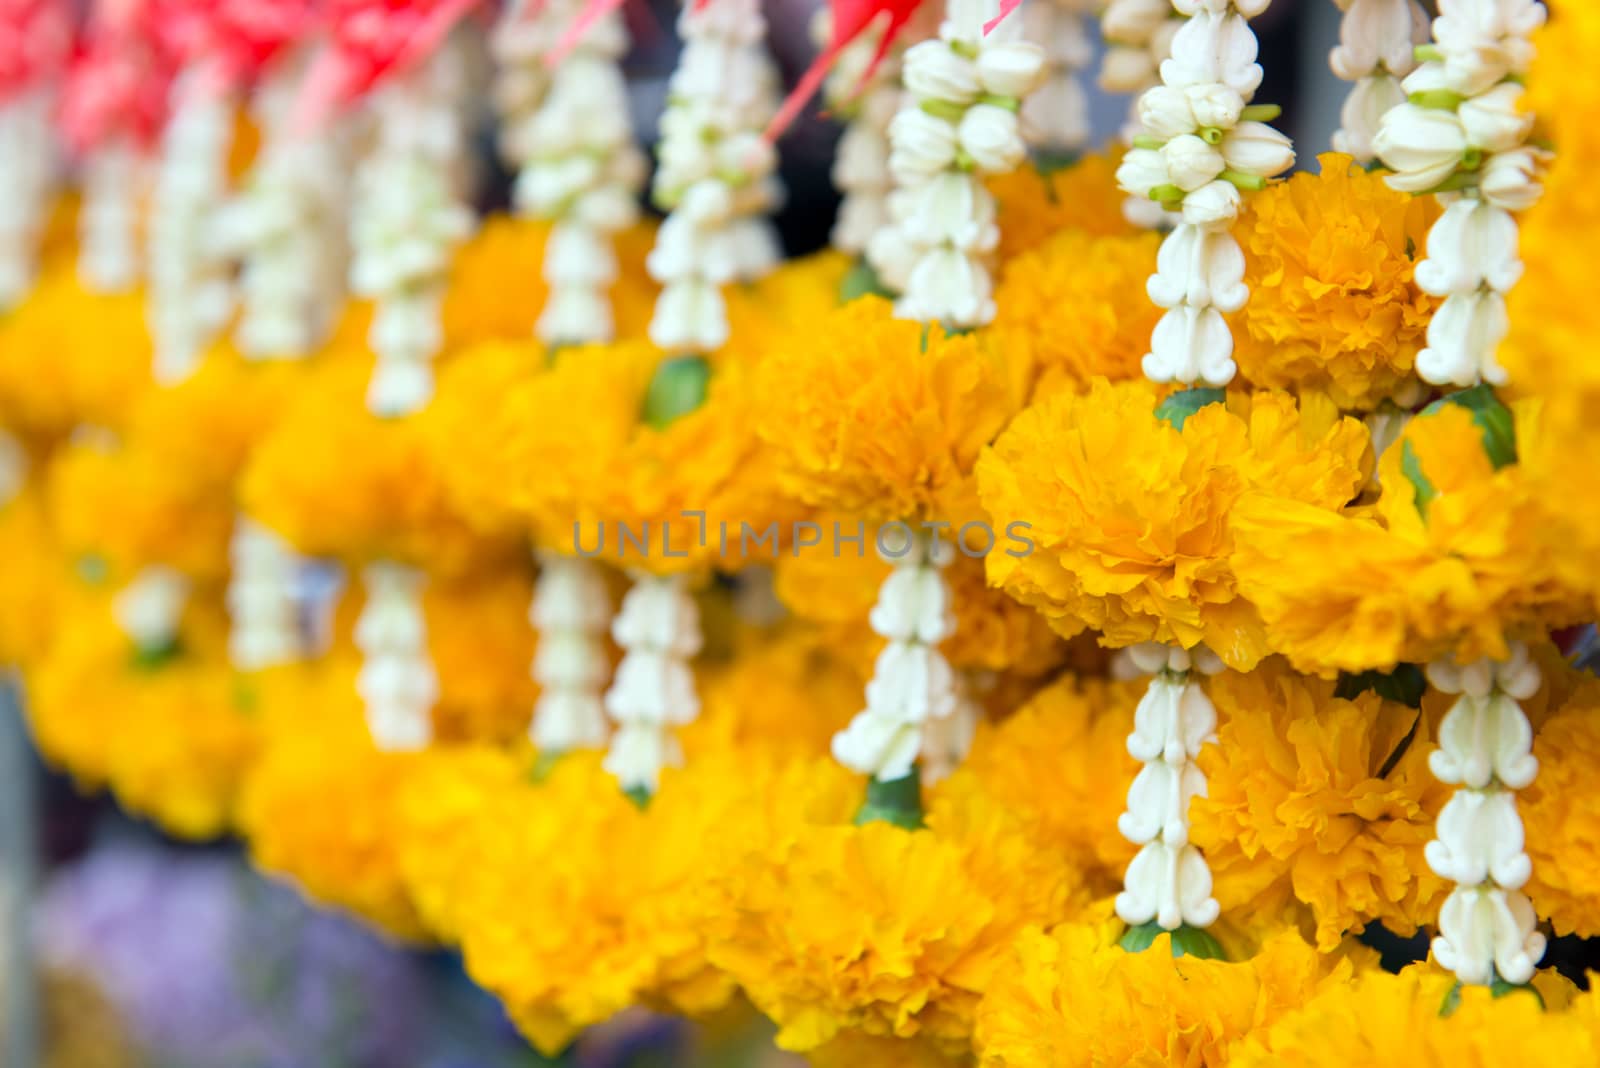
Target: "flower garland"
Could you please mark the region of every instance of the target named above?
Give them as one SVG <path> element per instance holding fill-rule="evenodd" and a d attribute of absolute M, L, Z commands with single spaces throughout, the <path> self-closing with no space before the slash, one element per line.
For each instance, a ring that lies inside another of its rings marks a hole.
<path fill-rule="evenodd" d="M 1514 985 L 1528 984 L 1546 947 L 1533 907 L 1521 890 L 1533 870 L 1524 848 L 1524 829 L 1517 812 L 1515 791 L 1533 783 L 1539 763 L 1532 755 L 1533 731 L 1518 702 L 1532 698 L 1540 688 L 1542 675 L 1523 644 L 1515 643 L 1504 661 L 1480 660 L 1465 665 L 1449 660 L 1436 661 L 1427 668 L 1428 681 L 1441 692 L 1460 695 L 1440 725 L 1439 746 L 1428 763 L 1439 781 L 1459 787 L 1439 815 L 1435 840 L 1427 844 L 1426 859 L 1433 872 L 1456 883 L 1440 912 L 1439 932 L 1431 944 L 1434 957 L 1464 984 L 1485 985 L 1500 981 Z"/>
<path fill-rule="evenodd" d="M 889 168 L 891 123 L 900 106 L 902 41 L 896 41 L 876 67 L 872 65 L 882 46 L 883 27 L 872 27 L 843 49 L 824 86 L 824 95 L 831 109 L 847 116 L 830 174 L 842 200 L 830 236 L 833 247 L 854 255 L 864 254 L 873 237 L 890 222 L 888 200 L 895 185 Z M 834 17 L 830 9 L 819 9 L 810 24 L 813 38 L 820 46 L 834 35 Z"/>
<path fill-rule="evenodd" d="M 377 302 L 368 337 L 376 361 L 366 403 L 377 414 L 403 415 L 424 407 L 433 393 L 432 362 L 443 344 L 440 310 L 452 250 L 476 225 L 473 214 L 457 200 L 458 169 L 464 145 L 460 106 L 466 83 L 461 54 L 445 41 L 414 69 L 399 71 L 373 88 L 367 101 L 375 122 L 374 141 L 355 173 L 352 191 L 350 289 Z"/>
<path fill-rule="evenodd" d="M 0 171 L 0 311 L 11 308 L 33 285 L 40 236 L 44 226 L 58 166 L 53 116 L 71 42 L 72 28 L 67 6 L 57 0 L 30 0 L 8 5 L 0 25 L 0 156 L 9 161 Z"/>
<path fill-rule="evenodd" d="M 1135 713 L 1135 728 L 1126 741 L 1129 754 L 1144 764 L 1128 792 L 1128 808 L 1118 821 L 1118 830 L 1141 849 L 1127 868 L 1123 890 L 1114 901 L 1117 915 L 1132 928 L 1167 931 L 1208 928 L 1219 916 L 1221 908 L 1212 896 L 1212 875 L 1204 857 L 1189 839 L 1189 807 L 1194 798 L 1205 796 L 1207 780 L 1195 762 L 1204 743 L 1215 740 L 1217 711 L 1194 675 L 1215 675 L 1223 669 L 1219 659 L 1202 647 L 1189 651 L 1155 642 L 1128 647 L 1131 659 L 1140 671 L 1154 676 Z"/>
<path fill-rule="evenodd" d="M 1045 55 L 1037 45 L 1017 40 L 1021 21 L 1007 20 L 986 35 L 985 26 L 997 13 L 997 5 L 981 0 L 952 0 L 936 38 L 912 46 L 904 56 L 905 100 L 890 126 L 889 167 L 898 188 L 888 203 L 893 224 L 880 231 L 866 253 L 883 282 L 902 295 L 895 309 L 900 316 L 962 329 L 982 325 L 995 317 L 991 255 L 998 242 L 994 200 L 981 176 L 1012 171 L 1027 155 L 1018 115 L 1023 101 L 1045 78 Z"/>
<path fill-rule="evenodd" d="M 602 571 L 585 559 L 547 551 L 540 555 L 540 569 L 529 617 L 540 636 L 532 671 L 540 689 L 530 726 L 530 738 L 541 754 L 560 754 L 579 748 L 600 748 L 606 744 L 608 729 L 600 690 L 610 668 L 603 637 L 612 613 Z"/>
<path fill-rule="evenodd" d="M 1509 329 L 1504 296 L 1521 276 L 1515 213 L 1533 206 L 1542 191 L 1538 175 L 1547 153 L 1527 144 L 1534 117 L 1521 109 L 1521 79 L 1533 54 L 1529 37 L 1545 20 L 1545 7 L 1536 0 L 1496 0 L 1486 5 L 1445 0 L 1433 25 L 1434 43 L 1418 51 L 1427 60 L 1402 83 L 1410 99 L 1384 114 L 1374 145 L 1376 156 L 1395 173 L 1385 179 L 1395 189 L 1415 193 L 1438 192 L 1448 205 L 1428 236 L 1428 258 L 1417 266 L 1417 281 L 1425 291 L 1445 299 L 1429 326 L 1428 345 L 1417 357 L 1417 374 L 1429 384 L 1465 387 L 1481 382 L 1503 386 L 1507 376 L 1494 354 Z"/>
<path fill-rule="evenodd" d="M 1407 99 L 1401 82 L 1417 65 L 1413 48 L 1427 39 L 1427 17 L 1416 0 L 1333 0 L 1341 7 L 1340 44 L 1330 52 L 1330 67 L 1339 78 L 1355 83 L 1341 107 L 1340 128 L 1334 133 L 1331 142 L 1335 151 L 1346 153 L 1362 164 L 1375 158 L 1373 143 L 1384 114 Z"/>
<path fill-rule="evenodd" d="M 700 652 L 702 642 L 698 608 L 686 589 L 685 577 L 640 575 L 629 590 L 612 625 L 612 636 L 624 652 L 611 686 L 604 696 L 605 710 L 618 725 L 602 765 L 626 791 L 637 797 L 647 797 L 657 791 L 662 768 L 682 762 L 682 749 L 670 728 L 689 724 L 699 714 L 700 703 L 689 661 Z"/>
<path fill-rule="evenodd" d="M 589 23 L 548 75 L 549 81 L 535 101 L 524 91 L 515 103 L 527 115 L 508 129 L 506 137 L 520 168 L 513 193 L 519 211 L 555 222 L 545 247 L 544 276 L 550 290 L 536 329 L 539 337 L 549 345 L 611 340 L 615 331 L 607 290 L 619 275 L 612 235 L 632 225 L 637 217 L 636 195 L 645 177 L 645 160 L 633 142 L 627 92 L 619 61 L 630 41 L 619 10 L 611 10 Z M 581 4 L 554 4 L 534 16 L 554 29 L 575 20 Z M 530 17 L 513 8 L 503 18 Z"/>
<path fill-rule="evenodd" d="M 243 355 L 252 360 L 300 358 L 308 354 L 331 332 L 344 291 L 345 243 L 342 236 L 347 188 L 344 146 L 337 130 L 297 130 L 294 109 L 307 57 L 289 53 L 270 65 L 251 98 L 252 114 L 263 138 L 261 149 L 234 201 L 225 208 L 219 220 L 219 241 L 240 259 L 238 320 L 234 336 Z"/>
<path fill-rule="evenodd" d="M 1094 54 L 1087 23 L 1101 0 L 1051 0 L 1022 7 L 1023 36 L 1045 48 L 1045 77 L 1023 103 L 1020 114 L 1027 140 L 1058 156 L 1079 151 L 1087 145 L 1091 135 L 1088 97 L 1078 74 L 1087 68 Z"/>
<path fill-rule="evenodd" d="M 764 218 L 782 196 L 775 176 L 776 152 L 760 133 L 778 109 L 777 74 L 763 46 L 767 25 L 757 0 L 717 0 L 708 4 L 686 3 L 677 25 L 685 46 L 669 85 L 669 104 L 662 118 L 652 199 L 668 213 L 646 263 L 650 276 L 663 285 L 649 329 L 650 340 L 667 352 L 710 353 L 727 342 L 729 327 L 720 287 L 730 282 L 754 280 L 769 271 L 781 258 L 776 235 Z"/>
<path fill-rule="evenodd" d="M 430 713 L 439 697 L 439 681 L 429 655 L 421 592 L 423 576 L 414 568 L 392 562 L 379 562 L 368 565 L 363 574 L 367 600 L 355 625 L 354 639 L 364 658 L 355 684 L 365 706 L 366 721 L 373 741 L 379 750 L 390 752 L 425 749 L 434 737 Z"/>
<path fill-rule="evenodd" d="M 950 758 L 934 725 L 952 719 L 958 710 L 956 675 L 938 647 L 955 631 L 950 589 L 941 571 L 953 562 L 956 550 L 950 542 L 910 534 L 896 555 L 887 544 L 878 549 L 893 569 L 884 580 L 869 618 L 872 631 L 889 641 L 878 656 L 866 692 L 866 707 L 833 739 L 832 752 L 842 764 L 883 784 L 901 782 L 914 775 L 917 757 L 931 747 L 945 763 Z"/>
<path fill-rule="evenodd" d="M 228 641 L 230 660 L 239 670 L 254 671 L 299 660 L 304 651 L 295 593 L 302 563 L 286 542 L 270 531 L 242 515 L 237 519 L 230 545 L 230 573 L 226 599 L 231 623 Z"/>

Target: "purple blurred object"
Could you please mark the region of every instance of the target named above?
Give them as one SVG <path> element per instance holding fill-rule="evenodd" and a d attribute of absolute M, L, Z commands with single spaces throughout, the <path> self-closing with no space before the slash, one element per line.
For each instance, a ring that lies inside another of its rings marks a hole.
<path fill-rule="evenodd" d="M 309 909 L 289 890 L 259 879 L 236 857 L 223 853 L 167 850 L 135 839 L 107 841 L 50 880 L 37 914 L 37 951 L 45 966 L 73 972 L 96 981 L 152 1061 L 173 1068 L 249 1065 L 253 1068 L 301 1068 L 314 1063 L 376 1068 L 413 1063 L 425 1018 L 427 981 L 419 962 L 345 920 Z"/>

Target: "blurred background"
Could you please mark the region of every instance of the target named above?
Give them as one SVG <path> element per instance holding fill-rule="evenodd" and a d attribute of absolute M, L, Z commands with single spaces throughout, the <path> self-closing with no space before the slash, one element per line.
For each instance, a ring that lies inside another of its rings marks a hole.
<path fill-rule="evenodd" d="M 518 1038 L 494 1001 L 474 988 L 452 956 L 403 950 L 342 917 L 308 908 L 293 891 L 256 876 L 231 842 L 198 848 L 169 841 L 124 816 L 108 801 L 79 797 L 68 783 L 38 764 L 21 718 L 14 681 L 0 680 L 0 1068 L 504 1068 L 552 1064 L 583 1068 L 669 1068 L 676 1065 L 769 1068 L 798 1064 L 771 1049 L 769 1029 L 748 1013 L 700 1027 L 647 1014 L 629 1014 L 589 1034 L 557 1062 L 538 1057 Z M 1332 0 L 1278 0 L 1255 22 L 1266 79 L 1257 99 L 1284 107 L 1280 125 L 1301 147 L 1301 167 L 1312 167 L 1335 129 L 1345 88 L 1328 70 L 1326 55 L 1336 40 L 1339 12 Z M 838 128 L 813 110 L 782 142 L 782 174 L 790 194 L 778 222 L 791 255 L 825 245 L 837 200 L 828 175 Z M 629 1 L 629 20 L 636 44 L 628 65 L 636 130 L 651 143 L 677 52 L 674 3 Z M 819 0 L 770 0 L 771 45 L 791 83 L 814 55 L 808 25 Z M 483 130 L 482 158 L 490 169 L 480 204 L 485 211 L 505 209 L 510 178 L 494 171 L 493 130 Z M 1096 141 L 1110 141 L 1127 115 L 1128 99 L 1093 93 Z"/>

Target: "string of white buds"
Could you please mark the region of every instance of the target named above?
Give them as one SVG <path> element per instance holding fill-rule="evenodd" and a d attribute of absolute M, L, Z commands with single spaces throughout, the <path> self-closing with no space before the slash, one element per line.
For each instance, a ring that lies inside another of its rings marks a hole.
<path fill-rule="evenodd" d="M 1220 915 L 1220 906 L 1211 895 L 1212 877 L 1201 851 L 1189 841 L 1189 802 L 1206 794 L 1206 781 L 1195 760 L 1204 744 L 1215 741 L 1216 709 L 1195 676 L 1220 673 L 1223 664 L 1204 647 L 1189 651 L 1155 642 L 1130 647 L 1132 662 L 1154 677 L 1136 710 L 1134 730 L 1127 739 L 1128 752 L 1143 765 L 1128 792 L 1128 807 L 1117 824 L 1124 837 L 1141 847 L 1126 871 L 1124 889 L 1114 901 L 1118 916 L 1132 927 L 1154 922 L 1165 930 L 1208 927 Z"/>
<path fill-rule="evenodd" d="M 601 694 L 610 665 L 603 637 L 612 613 L 604 577 L 596 566 L 586 559 L 551 552 L 541 554 L 541 566 L 529 614 L 539 639 L 531 674 L 540 687 L 530 727 L 530 737 L 540 753 L 562 753 L 576 749 L 604 747 L 608 731 Z"/>
<path fill-rule="evenodd" d="M 1330 67 L 1337 77 L 1354 83 L 1341 108 L 1341 127 L 1332 135 L 1332 147 L 1364 164 L 1375 157 L 1373 142 L 1384 114 L 1407 98 L 1400 81 L 1417 66 L 1413 48 L 1427 39 L 1427 16 L 1416 0 L 1333 0 L 1343 12 L 1340 28 L 1340 44 L 1330 52 Z"/>
<path fill-rule="evenodd" d="M 690 661 L 700 651 L 702 639 L 698 609 L 688 590 L 685 576 L 660 577 L 646 574 L 636 578 L 611 626 L 613 638 L 624 652 L 604 701 L 605 710 L 618 725 L 603 764 L 625 790 L 654 793 L 663 767 L 682 763 L 681 748 L 671 728 L 692 722 L 699 714 L 700 705 Z"/>
<path fill-rule="evenodd" d="M 252 95 L 252 114 L 262 134 L 262 146 L 240 191 L 219 216 L 219 239 L 224 249 L 242 262 L 239 278 L 240 316 L 234 334 L 241 353 L 248 359 L 291 359 L 307 356 L 331 331 L 343 295 L 346 251 L 342 227 L 347 190 L 343 141 L 336 131 L 295 129 L 292 118 L 304 62 L 292 57 L 274 63 Z"/>
<path fill-rule="evenodd" d="M 380 751 L 405 751 L 426 748 L 433 738 L 431 711 L 439 696 L 439 682 L 427 646 L 426 623 L 421 596 L 423 576 L 416 568 L 381 560 L 367 566 L 363 574 L 366 599 L 354 629 L 354 641 L 363 655 L 355 686 L 365 705 L 365 714 L 371 738 Z"/>
<path fill-rule="evenodd" d="M 10 308 L 30 290 L 36 273 L 39 241 L 49 210 L 49 198 L 57 172 L 53 112 L 56 96 L 52 86 L 42 84 L 23 89 L 0 105 L 0 158 L 7 162 L 0 170 L 0 312 Z"/>
<path fill-rule="evenodd" d="M 1123 131 L 1124 140 L 1130 142 L 1140 131 L 1137 114 L 1137 96 L 1159 83 L 1159 65 L 1170 55 L 1172 38 L 1183 24 L 1169 0 L 1107 0 L 1101 14 L 1101 35 L 1105 44 L 1099 75 L 1099 84 L 1105 91 L 1133 95 L 1135 99 Z"/>
<path fill-rule="evenodd" d="M 869 27 L 840 53 L 825 82 L 823 92 L 829 110 L 847 115 L 832 167 L 832 180 L 842 197 L 830 238 L 834 247 L 857 256 L 865 251 L 874 234 L 889 224 L 888 198 L 895 185 L 889 170 L 889 126 L 901 104 L 900 76 L 904 42 L 913 32 L 906 29 L 869 78 L 866 73 L 882 41 L 882 26 Z M 822 6 L 810 23 L 812 36 L 819 46 L 826 42 L 833 26 L 831 9 Z"/>
<path fill-rule="evenodd" d="M 985 186 L 983 176 L 1012 171 L 1027 156 L 1018 113 L 1024 100 L 1045 77 L 1045 54 L 1039 46 L 1020 40 L 1021 20 L 1008 18 L 986 36 L 983 26 L 998 14 L 998 0 L 950 0 L 937 37 L 910 47 L 904 59 L 905 100 L 890 126 L 890 169 L 897 187 L 888 204 L 893 225 L 879 232 L 866 252 L 883 283 L 902 294 L 895 311 L 899 316 L 963 329 L 983 325 L 995 315 L 991 258 L 999 237 L 994 199 Z"/>
<path fill-rule="evenodd" d="M 176 641 L 183 612 L 188 598 L 189 581 L 182 573 L 161 564 L 143 567 L 113 598 L 112 611 L 117 624 L 138 650 L 152 652 L 170 649 Z"/>
<path fill-rule="evenodd" d="M 1222 387 L 1234 377 L 1233 340 L 1224 315 L 1239 310 L 1248 299 L 1243 252 L 1229 231 L 1242 206 L 1242 190 L 1258 189 L 1291 166 L 1295 157 L 1288 139 L 1263 121 L 1275 117 L 1279 109 L 1249 104 L 1262 79 L 1256 40 L 1247 20 L 1266 9 L 1269 0 L 1173 0 L 1175 9 L 1189 17 L 1173 37 L 1171 56 L 1160 64 L 1162 84 L 1145 92 L 1138 105 L 1142 131 L 1120 165 L 1117 177 L 1124 191 L 1149 198 L 1181 216 L 1160 247 L 1157 270 L 1146 287 L 1153 301 L 1167 310 L 1155 329 L 1142 369 L 1151 381 Z"/>
<path fill-rule="evenodd" d="M 230 544 L 230 574 L 226 599 L 230 619 L 229 648 L 230 660 L 239 670 L 254 671 L 299 660 L 304 652 L 295 593 L 302 565 L 298 556 L 282 538 L 242 514 L 236 520 Z"/>
<path fill-rule="evenodd" d="M 473 230 L 474 214 L 460 202 L 458 190 L 465 141 L 460 102 L 467 88 L 462 56 L 449 40 L 415 68 L 399 73 L 372 91 L 368 101 L 375 120 L 374 143 L 356 171 L 350 217 L 352 255 L 349 281 L 352 292 L 377 301 L 367 340 L 376 358 L 367 398 L 369 410 L 381 415 L 404 415 L 426 406 L 433 393 L 432 361 L 443 345 L 441 309 L 452 251 Z"/>
<path fill-rule="evenodd" d="M 1022 7 L 1023 35 L 1043 48 L 1045 57 L 1045 79 L 1022 104 L 1021 117 L 1024 136 L 1029 142 L 1057 153 L 1074 152 L 1083 148 L 1089 141 L 1091 133 L 1088 97 L 1080 75 L 1092 61 L 1094 48 L 1087 24 L 1102 0 L 1037 0 Z"/>
<path fill-rule="evenodd" d="M 129 137 L 121 136 L 93 148 L 84 159 L 82 178 L 82 203 L 78 220 L 78 272 L 84 286 L 97 293 L 120 293 L 136 286 L 141 272 L 136 240 L 141 206 L 149 180 L 149 161 Z"/>
<path fill-rule="evenodd" d="M 518 211 L 555 222 L 545 249 L 544 276 L 550 290 L 536 329 L 539 337 L 549 344 L 611 340 L 615 330 L 607 291 L 619 273 L 611 236 L 637 220 L 637 195 L 646 175 L 645 159 L 633 140 L 626 85 L 619 62 L 630 44 L 620 9 L 607 12 L 592 23 L 550 74 L 536 97 L 525 90 L 538 88 L 532 79 L 521 80 L 517 101 L 524 110 L 507 125 L 505 148 L 520 166 L 513 195 Z M 558 31 L 578 18 L 584 4 L 567 0 L 549 5 L 532 18 Z"/>
<path fill-rule="evenodd" d="M 1495 351 L 1509 329 L 1504 296 L 1522 274 L 1515 212 L 1531 207 L 1541 194 L 1539 175 L 1548 153 L 1527 143 L 1534 117 L 1520 106 L 1521 80 L 1534 51 L 1528 37 L 1545 21 L 1545 7 L 1534 0 L 1442 0 L 1432 28 L 1434 43 L 1416 50 L 1425 61 L 1402 83 L 1409 100 L 1384 113 L 1374 145 L 1377 157 L 1394 172 L 1385 178 L 1391 188 L 1414 193 L 1436 192 L 1447 206 L 1428 236 L 1428 258 L 1416 266 L 1418 288 L 1444 299 L 1429 325 L 1426 347 L 1417 355 L 1416 370 L 1424 381 L 1437 385 L 1505 384 L 1506 376 Z"/>
<path fill-rule="evenodd" d="M 775 176 L 776 150 L 762 135 L 779 104 L 779 77 L 764 44 L 767 27 L 759 0 L 722 0 L 701 6 L 690 0 L 679 15 L 678 27 L 684 46 L 668 87 L 668 105 L 662 119 L 652 197 L 657 206 L 668 212 L 645 264 L 652 277 L 663 285 L 648 332 L 653 343 L 670 352 L 711 352 L 726 342 L 729 328 L 720 287 L 730 282 L 755 279 L 765 274 L 782 258 L 778 238 L 766 216 L 781 200 L 782 188 Z"/>
<path fill-rule="evenodd" d="M 842 765 L 885 783 L 908 777 L 919 755 L 927 751 L 937 765 L 951 763 L 951 739 L 941 732 L 943 722 L 957 715 L 959 704 L 954 671 L 937 647 L 955 631 L 950 590 L 941 570 L 954 560 L 955 545 L 912 533 L 897 557 L 887 544 L 880 544 L 880 553 L 892 566 L 869 617 L 871 628 L 888 642 L 877 657 L 872 678 L 866 685 L 866 707 L 832 740 L 832 752 Z"/>
<path fill-rule="evenodd" d="M 180 382 L 192 373 L 204 351 L 225 327 L 232 310 L 231 266 L 218 238 L 216 220 L 227 196 L 229 151 L 233 129 L 233 102 L 206 61 L 192 64 L 180 72 L 171 89 L 171 113 L 162 133 L 148 220 L 147 249 L 149 317 L 156 381 L 166 384 Z"/>
<path fill-rule="evenodd" d="M 1539 765 L 1531 753 L 1532 729 L 1518 702 L 1532 697 L 1540 688 L 1541 674 L 1522 643 L 1513 643 L 1506 661 L 1479 660 L 1462 666 L 1449 659 L 1429 664 L 1426 676 L 1437 690 L 1461 695 L 1440 724 L 1439 748 L 1430 755 L 1429 766 L 1439 781 L 1460 787 L 1439 813 L 1435 839 L 1427 844 L 1424 856 L 1435 873 L 1456 883 L 1441 909 L 1438 932 L 1431 945 L 1435 958 L 1464 984 L 1491 985 L 1497 978 L 1515 985 L 1529 982 L 1547 944 L 1530 901 L 1520 890 L 1531 875 L 1531 863 L 1524 849 L 1524 829 L 1516 808 L 1515 791 L 1532 783 Z"/>

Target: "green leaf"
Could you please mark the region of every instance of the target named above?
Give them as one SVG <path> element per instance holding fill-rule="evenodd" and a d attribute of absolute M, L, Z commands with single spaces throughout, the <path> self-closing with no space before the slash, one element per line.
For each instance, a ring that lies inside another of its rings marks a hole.
<path fill-rule="evenodd" d="M 698 409 L 706 401 L 711 375 L 711 366 L 703 355 L 684 355 L 663 360 L 656 368 L 644 398 L 642 418 L 651 427 L 658 430 L 664 429 L 677 419 Z"/>
<path fill-rule="evenodd" d="M 1383 699 L 1403 704 L 1415 709 L 1420 708 L 1423 695 L 1426 689 L 1426 679 L 1422 668 L 1415 664 L 1400 664 L 1391 672 L 1367 671 L 1356 674 L 1341 673 L 1334 695 L 1341 699 L 1350 700 L 1367 691 L 1375 692 Z"/>
<path fill-rule="evenodd" d="M 1173 393 L 1163 400 L 1155 410 L 1156 417 L 1167 422 L 1181 432 L 1188 417 L 1207 405 L 1224 402 L 1226 395 L 1225 390 L 1217 388 L 1195 387 Z"/>
<path fill-rule="evenodd" d="M 1513 984 L 1497 976 L 1490 986 L 1491 998 L 1498 999 L 1511 994 L 1520 992 L 1532 995 L 1542 1009 L 1547 1008 L 1543 998 L 1539 991 L 1530 984 Z"/>
<path fill-rule="evenodd" d="M 108 576 L 108 566 L 104 558 L 95 554 L 85 554 L 78 557 L 74 563 L 74 569 L 79 579 L 89 585 L 97 586 L 103 584 Z"/>
<path fill-rule="evenodd" d="M 876 821 L 882 821 L 910 830 L 924 827 L 919 768 L 913 766 L 911 773 L 901 778 L 886 782 L 874 778 L 869 780 L 865 799 L 854 819 L 854 824 L 859 826 Z"/>
<path fill-rule="evenodd" d="M 636 805 L 642 811 L 648 807 L 652 794 L 649 788 L 641 784 L 637 784 L 623 789 L 624 795 Z"/>
<path fill-rule="evenodd" d="M 1420 463 L 1409 441 L 1402 441 L 1401 472 L 1413 486 L 1415 506 L 1420 516 L 1425 520 L 1428 506 L 1437 495 L 1437 491 L 1422 471 Z"/>
<path fill-rule="evenodd" d="M 1042 179 L 1046 179 L 1055 173 L 1075 166 L 1081 157 L 1081 153 L 1069 150 L 1060 150 L 1040 149 L 1035 151 L 1034 158 L 1035 169 Z M 1054 189 L 1047 186 L 1047 195 L 1054 201 Z"/>
<path fill-rule="evenodd" d="M 845 304 L 863 296 L 872 295 L 892 300 L 894 295 L 884 284 L 872 266 L 863 258 L 857 260 L 839 283 L 839 303 Z"/>
<path fill-rule="evenodd" d="M 1497 470 L 1518 461 L 1514 418 L 1510 409 L 1499 400 L 1492 387 L 1485 383 L 1447 395 L 1424 409 L 1423 415 L 1435 413 L 1448 404 L 1467 408 L 1479 428 L 1486 453 Z"/>
<path fill-rule="evenodd" d="M 557 765 L 565 754 L 558 751 L 540 751 L 528 773 L 529 781 L 535 784 L 543 783 L 549 778 Z"/>
<path fill-rule="evenodd" d="M 1129 953 L 1138 953 L 1149 949 L 1162 934 L 1170 933 L 1170 950 L 1173 957 L 1191 956 L 1199 959 L 1226 960 L 1226 955 L 1220 944 L 1204 929 L 1183 925 L 1169 933 L 1153 920 L 1127 929 L 1118 944 Z"/>
<path fill-rule="evenodd" d="M 143 672 L 152 672 L 162 668 L 177 658 L 182 652 L 181 642 L 176 638 L 161 643 L 135 645 L 132 657 L 132 665 L 135 670 Z"/>

